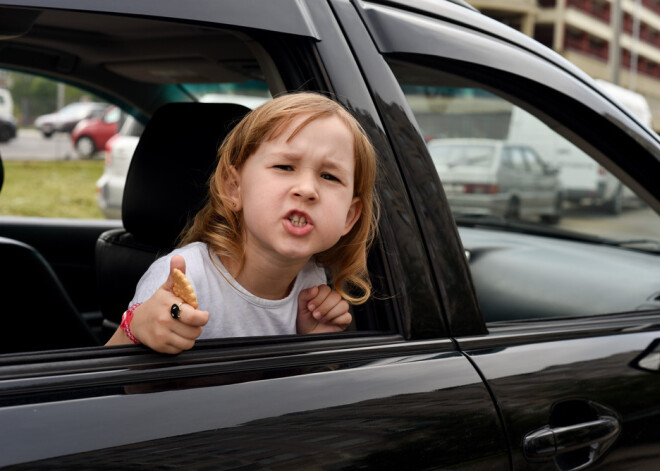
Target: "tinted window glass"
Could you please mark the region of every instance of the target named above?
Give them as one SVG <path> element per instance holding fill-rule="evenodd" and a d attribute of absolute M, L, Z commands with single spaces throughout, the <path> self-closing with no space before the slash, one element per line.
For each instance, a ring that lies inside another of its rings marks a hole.
<path fill-rule="evenodd" d="M 640 283 L 633 280 L 657 280 L 657 255 L 660 251 L 660 219 L 643 201 L 574 142 L 563 136 L 571 134 L 554 120 L 550 128 L 541 111 L 508 92 L 501 92 L 489 85 L 447 73 L 432 67 L 392 60 L 390 64 L 411 107 L 432 158 L 471 260 L 473 277 L 486 319 L 491 321 L 556 316 L 592 315 L 650 308 L 658 290 L 653 283 Z M 492 165 L 484 166 L 485 148 L 491 149 Z"/>

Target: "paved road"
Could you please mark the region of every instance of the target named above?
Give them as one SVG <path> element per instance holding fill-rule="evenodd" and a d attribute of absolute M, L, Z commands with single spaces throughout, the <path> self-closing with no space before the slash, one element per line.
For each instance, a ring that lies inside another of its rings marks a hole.
<path fill-rule="evenodd" d="M 596 209 L 567 209 L 558 227 L 566 228 L 566 229 L 598 235 L 604 237 L 610 237 L 617 240 L 628 239 L 649 238 L 660 241 L 660 216 L 648 207 L 642 208 L 627 208 L 618 216 L 610 215 Z"/>
<path fill-rule="evenodd" d="M 52 137 L 47 139 L 43 137 L 39 131 L 31 129 L 19 129 L 17 137 L 7 143 L 0 143 L 0 154 L 4 160 L 65 160 L 78 158 L 73 148 L 69 133 L 55 133 Z"/>

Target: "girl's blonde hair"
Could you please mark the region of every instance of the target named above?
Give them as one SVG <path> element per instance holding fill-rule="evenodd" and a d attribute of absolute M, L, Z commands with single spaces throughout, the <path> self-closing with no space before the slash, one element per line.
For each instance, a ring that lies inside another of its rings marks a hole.
<path fill-rule="evenodd" d="M 239 170 L 247 159 L 257 150 L 261 143 L 279 138 L 290 124 L 302 116 L 306 116 L 288 138 L 292 139 L 301 129 L 314 120 L 333 116 L 339 118 L 352 133 L 355 162 L 354 195 L 360 198 L 362 205 L 360 217 L 351 230 L 331 248 L 315 255 L 316 261 L 330 271 L 333 286 L 345 299 L 354 304 L 364 303 L 371 295 L 371 285 L 367 268 L 367 252 L 375 235 L 378 218 L 378 206 L 374 191 L 377 168 L 375 152 L 363 129 L 353 116 L 339 104 L 317 93 L 301 92 L 281 96 L 263 104 L 246 115 L 227 136 L 218 150 L 218 165 L 209 182 L 209 199 L 182 234 L 180 246 L 199 240 L 206 243 L 218 257 L 230 257 L 238 263 L 239 269 L 243 266 L 245 254 L 243 244 L 244 237 L 242 213 L 232 210 L 232 203 L 225 184 L 231 177 L 231 167 Z"/>

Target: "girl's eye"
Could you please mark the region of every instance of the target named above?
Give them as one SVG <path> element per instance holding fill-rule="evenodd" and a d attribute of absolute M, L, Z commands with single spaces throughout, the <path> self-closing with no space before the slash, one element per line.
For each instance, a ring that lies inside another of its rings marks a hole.
<path fill-rule="evenodd" d="M 282 165 L 275 165 L 273 166 L 274 168 L 286 171 L 292 171 L 293 169 L 294 168 L 290 165 L 280 164 Z"/>
<path fill-rule="evenodd" d="M 327 173 L 323 173 L 320 177 L 324 179 L 330 181 L 340 182 L 340 180 L 338 178 L 331 174 Z"/>

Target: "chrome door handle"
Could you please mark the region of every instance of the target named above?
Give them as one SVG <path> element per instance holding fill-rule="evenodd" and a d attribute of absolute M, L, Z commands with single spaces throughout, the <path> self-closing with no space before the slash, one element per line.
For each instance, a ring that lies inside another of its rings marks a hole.
<path fill-rule="evenodd" d="M 531 459 L 546 459 L 564 453 L 596 444 L 608 442 L 620 433 L 620 425 L 615 417 L 603 416 L 596 420 L 573 425 L 556 427 L 552 428 L 547 426 L 525 435 L 523 446 L 525 456 Z"/>

